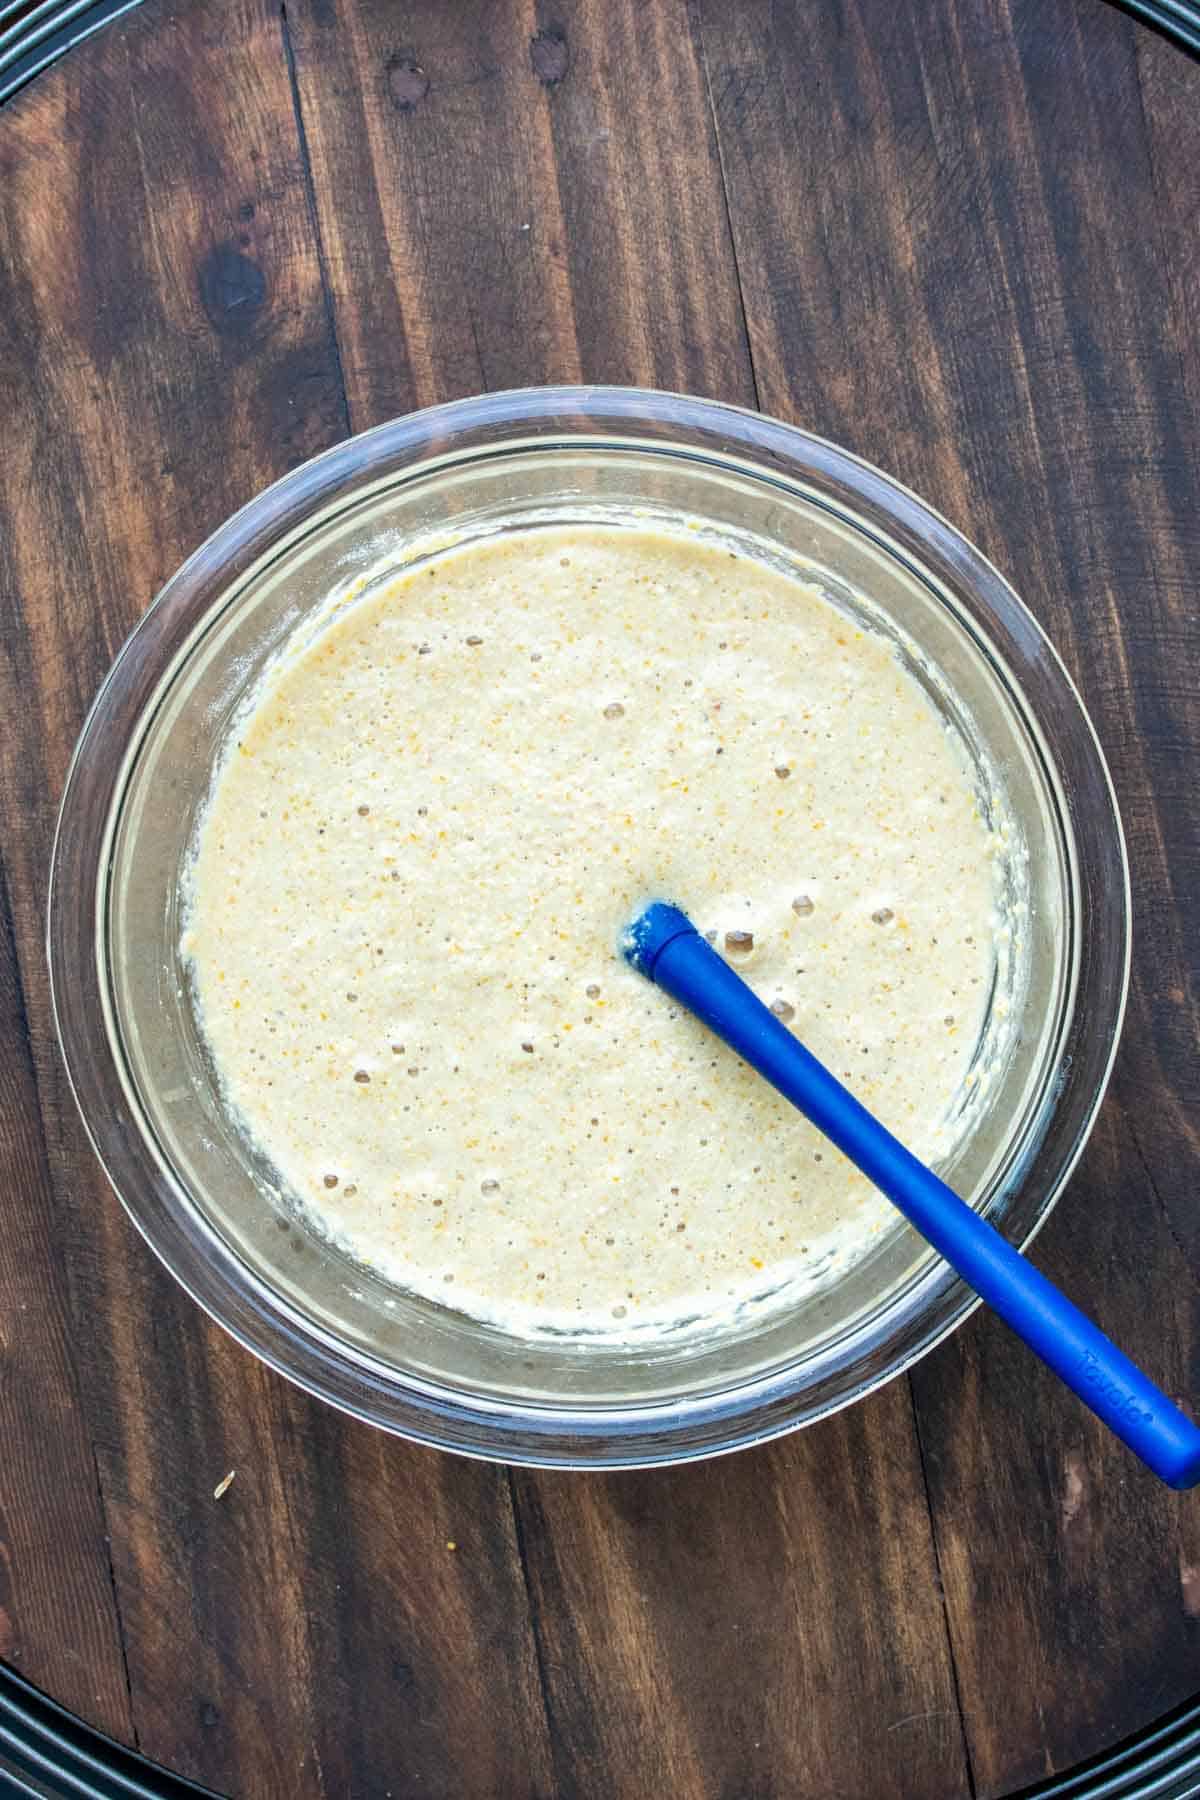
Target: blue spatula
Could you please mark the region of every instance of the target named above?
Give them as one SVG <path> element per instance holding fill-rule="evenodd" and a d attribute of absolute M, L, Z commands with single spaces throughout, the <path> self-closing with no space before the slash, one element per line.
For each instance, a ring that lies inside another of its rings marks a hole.
<path fill-rule="evenodd" d="M 1046 1363 L 1166 1484 L 1183 1489 L 1200 1482 L 1200 1430 L 1056 1287 L 895 1138 L 782 1024 L 674 905 L 654 901 L 632 923 L 621 945 L 631 965 L 685 1006 L 781 1092 L 883 1192 L 960 1275 Z"/>

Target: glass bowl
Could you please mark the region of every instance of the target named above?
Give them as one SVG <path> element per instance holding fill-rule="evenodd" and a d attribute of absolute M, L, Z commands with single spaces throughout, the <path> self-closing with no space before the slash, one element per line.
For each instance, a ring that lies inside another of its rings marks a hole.
<path fill-rule="evenodd" d="M 131 1218 L 186 1290 L 245 1346 L 306 1389 L 360 1417 L 428 1444 L 507 1461 L 586 1467 L 649 1465 L 713 1454 L 780 1434 L 855 1400 L 906 1368 L 970 1313 L 975 1297 L 902 1220 L 835 1281 L 721 1327 L 653 1339 L 520 1339 L 390 1285 L 323 1240 L 287 1203 L 223 1107 L 197 1026 L 179 949 L 181 874 L 228 726 L 264 663 L 332 593 L 371 566 L 402 567 L 438 531 L 461 539 L 554 520 L 675 518 L 802 569 L 847 605 L 865 599 L 974 755 L 998 770 L 1023 857 L 1025 900 L 1018 1025 L 979 1120 L 944 1172 L 1014 1244 L 1030 1242 L 1078 1159 L 1107 1083 L 1123 1012 L 1129 961 L 1129 875 L 1111 780 L 1082 703 L 1049 642 L 1000 574 L 943 519 L 876 469 L 805 432 L 739 409 L 653 391 L 578 388 L 503 392 L 417 413 L 360 436 L 299 468 L 233 516 L 173 577 L 123 648 L 88 717 L 68 778 L 53 857 L 48 946 L 56 1024 L 73 1088 L 92 1143 Z"/>

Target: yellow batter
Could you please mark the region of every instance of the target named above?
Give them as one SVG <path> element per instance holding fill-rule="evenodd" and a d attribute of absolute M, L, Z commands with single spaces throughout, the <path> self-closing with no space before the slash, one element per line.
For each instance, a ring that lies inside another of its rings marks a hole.
<path fill-rule="evenodd" d="M 965 1080 L 994 958 L 994 851 L 962 754 L 892 650 L 800 581 L 688 534 L 610 526 L 549 527 L 454 550 L 350 604 L 270 670 L 220 768 L 197 841 L 185 938 L 200 1020 L 228 1101 L 306 1212 L 353 1254 L 402 1284 L 523 1333 L 548 1327 L 620 1330 L 729 1308 L 816 1268 L 843 1266 L 892 1215 L 864 1180 L 769 1088 L 621 961 L 617 939 L 636 907 L 655 895 L 678 901 L 813 1050 L 921 1156 L 934 1160 L 950 1143 L 947 1115 Z"/>

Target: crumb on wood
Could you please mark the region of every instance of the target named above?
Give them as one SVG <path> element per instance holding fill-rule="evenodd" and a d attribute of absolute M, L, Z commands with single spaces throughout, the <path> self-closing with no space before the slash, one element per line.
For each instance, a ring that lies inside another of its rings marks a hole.
<path fill-rule="evenodd" d="M 213 1491 L 213 1500 L 220 1500 L 227 1491 L 235 1478 L 236 1470 L 231 1469 L 218 1483 Z"/>

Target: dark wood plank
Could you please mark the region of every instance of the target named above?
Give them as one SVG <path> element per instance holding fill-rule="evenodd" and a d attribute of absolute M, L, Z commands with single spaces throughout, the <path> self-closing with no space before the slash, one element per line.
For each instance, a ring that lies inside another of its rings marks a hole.
<path fill-rule="evenodd" d="M 920 1800 L 967 1794 L 961 1722 L 943 1638 L 942 1602 L 932 1563 L 923 1492 L 909 1452 L 910 1398 L 900 1382 L 843 1418 L 761 1450 L 686 1469 L 591 1479 L 520 1474 L 517 1479 L 555 1737 L 559 1792 L 603 1795 L 774 1796 L 883 1795 Z"/>
<path fill-rule="evenodd" d="M 1200 241 L 1195 226 L 1200 207 L 1200 119 L 1196 104 L 1196 64 L 1162 37 L 1148 31 L 1137 34 L 1137 66 L 1156 201 L 1155 222 L 1160 239 L 1164 274 L 1171 297 L 1169 333 L 1180 337 L 1181 371 L 1195 421 L 1200 405 Z"/>
<path fill-rule="evenodd" d="M 752 404 L 753 393 L 706 95 L 683 0 L 646 8 L 627 0 L 559 9 L 488 0 L 448 7 L 431 0 L 397 6 L 377 0 L 290 0 L 288 19 L 352 419 L 359 430 L 404 410 L 485 389 L 584 380 L 695 389 Z"/>
<path fill-rule="evenodd" d="M 408 399 L 448 399 L 465 388 L 578 378 L 689 387 L 754 404 L 703 68 L 686 8 L 679 6 L 471 7 L 293 4 L 288 15 L 352 418 L 367 427 Z M 521 1476 L 516 1486 L 553 1738 L 558 1792 L 641 1796 L 655 1782 L 674 1794 L 874 1792 L 892 1773 L 898 1732 L 904 1732 L 904 1793 L 963 1791 L 962 1745 L 909 1399 L 903 1387 L 784 1450 L 738 1459 L 736 1468 L 594 1482 Z M 858 1497 L 852 1525 L 822 1494 L 822 1472 L 851 1470 Z M 723 1694 L 715 1699 L 709 1674 L 719 1654 Z M 426 324 L 415 355 L 412 320 Z"/>
<path fill-rule="evenodd" d="M 1171 1111 L 1170 1152 L 1162 1155 L 1156 1131 L 1139 1134 L 1138 1143 L 1161 1153 L 1146 1158 L 1156 1192 L 1193 1267 L 1200 1268 L 1200 1225 L 1194 1200 L 1200 1172 L 1200 1133 L 1194 1108 L 1186 1104 L 1193 1084 L 1200 1019 L 1194 924 L 1200 904 L 1200 843 L 1189 775 L 1200 747 L 1200 722 L 1195 699 L 1200 637 L 1200 370 L 1200 68 L 1159 36 L 1146 32 L 1138 35 L 1138 66 L 1154 195 L 1153 216 L 1168 301 L 1162 312 L 1142 319 L 1142 329 L 1175 363 L 1181 398 L 1187 403 L 1179 452 L 1181 482 L 1188 481 L 1179 528 L 1186 564 L 1183 580 L 1158 594 L 1151 623 L 1159 651 L 1148 691 L 1151 713 L 1147 757 L 1156 805 L 1156 825 L 1148 845 L 1148 886 L 1163 899 L 1150 925 L 1154 935 L 1140 960 L 1134 999 L 1142 1038 L 1153 1052 L 1122 1074 L 1122 1094 L 1133 1118 L 1150 1119 L 1164 1105 Z"/>
<path fill-rule="evenodd" d="M 227 1462 L 220 1384 L 247 1361 L 195 1316 L 137 1240 L 93 1165 L 53 1054 L 40 938 L 54 805 L 85 706 L 122 638 L 173 565 L 229 510 L 284 467 L 336 436 L 341 409 L 316 271 L 278 30 L 267 9 L 226 8 L 169 23 L 148 13 L 95 39 L 94 54 L 71 59 L 6 109 L 1 132 L 6 415 L 12 433 L 0 477 L 18 613 L 3 670 L 3 710 L 27 723 L 0 748 L 0 795 L 16 932 L 81 1348 L 82 1383 L 112 1538 L 111 1556 L 126 1627 L 134 1736 L 148 1751 L 219 1784 L 238 1771 L 248 1791 L 287 1793 L 293 1741 L 303 1736 L 305 1682 L 288 1652 L 300 1601 L 268 1585 L 269 1559 L 258 1554 L 226 1584 L 194 1588 L 198 1542 L 220 1528 L 210 1495 Z M 220 93 L 197 104 L 188 70 L 221 54 Z M 234 1405 L 269 1440 L 270 1417 Z"/>
<path fill-rule="evenodd" d="M 526 56 L 513 60 L 515 12 L 507 6 L 362 7 L 333 0 L 291 2 L 287 17 L 351 415 L 357 430 L 413 408 L 494 387 L 580 379 L 569 287 L 562 262 L 564 237 L 545 109 L 528 107 L 528 89 L 537 87 Z M 544 276 L 548 244 L 556 244 L 553 279 Z"/>
<path fill-rule="evenodd" d="M 352 1427 L 331 1411 L 285 1389 L 276 1414 L 283 1418 L 262 1518 L 294 1521 L 286 1557 L 302 1580 L 314 1688 L 311 1700 L 312 1767 L 331 1796 L 420 1795 L 445 1800 L 533 1800 L 553 1793 L 548 1729 L 507 1472 L 406 1445 L 364 1427 Z M 262 1528 L 257 1520 L 246 1521 L 250 1549 Z"/>
<path fill-rule="evenodd" d="M 1197 751 L 1196 471 L 1185 450 L 1195 431 L 1178 379 L 1182 347 L 1172 324 L 1128 20 L 1084 1 L 1048 17 L 1040 5 L 823 9 L 822 20 L 764 6 L 702 9 L 753 353 L 763 404 L 848 443 L 909 481 L 967 530 L 1009 572 L 1066 654 L 1098 721 L 1125 810 L 1136 880 L 1138 958 L 1123 1057 L 1100 1139 L 1037 1253 L 1164 1381 L 1195 1395 L 1195 1102 L 1189 930 L 1199 896 L 1195 813 L 1183 794 Z M 997 1794 L 1120 1736 L 1195 1685 L 1194 1627 L 1179 1570 L 1195 1567 L 1188 1504 L 1162 1492 L 992 1325 L 980 1321 L 918 1371 L 914 1383 L 977 1791 Z M 1200 71 L 1174 74 L 1200 106 Z"/>
<path fill-rule="evenodd" d="M 980 1319 L 917 1369 L 914 1378 L 943 1578 L 979 1796 L 1001 1795 L 1082 1760 L 1194 1694 L 1200 1665 L 1200 1533 L 1194 1499 L 1161 1493 L 1152 1480 L 996 1320 Z M 1157 1375 L 1169 1391 L 1194 1403 L 1200 1366 L 1200 1302 L 1129 1140 L 1128 1118 L 1109 1104 L 1063 1202 L 1038 1241 L 1035 1258 Z"/>
<path fill-rule="evenodd" d="M 0 1658 L 98 1727 L 128 1742 L 132 1727 L 121 1637 L 93 1450 L 81 1402 L 77 1366 L 80 1344 L 55 1228 L 60 1224 L 50 1186 L 6 892 L 0 883 L 0 1160 L 5 1186 L 4 1230 L 0 1232 L 0 1441 L 5 1445 L 0 1493 Z M 9 594 L 0 551 L 0 596 Z"/>
<path fill-rule="evenodd" d="M 422 1792 L 492 1796 L 537 1780 L 541 1707 L 506 1478 L 408 1452 L 295 1396 L 205 1322 L 144 1250 L 93 1167 L 52 1055 L 41 947 L 44 882 L 55 801 L 83 710 L 118 644 L 166 574 L 223 516 L 284 469 L 343 434 L 344 402 L 326 315 L 279 16 L 269 4 L 149 7 L 32 88 L 1 121 L 0 274 L 6 416 L 12 439 L 0 475 L 16 617 L 10 616 L 0 677 L 5 715 L 27 721 L 0 746 L 0 807 L 59 1207 L 59 1228 L 73 1272 L 87 1411 L 112 1532 L 112 1559 L 127 1630 L 134 1729 L 144 1750 L 224 1791 L 261 1796 L 384 1791 L 394 1777 Z M 120 1659 L 95 1649 L 98 1678 L 122 1679 Z M 29 1231 L 39 1224 L 37 1187 L 20 1191 Z M 459 1557 L 444 1548 L 456 1528 L 473 1552 Z M 231 1467 L 236 1479 L 219 1502 L 212 1490 Z M 32 1522 L 11 1534 L 14 1553 L 29 1540 Z M 469 1706 L 464 1683 L 490 1698 Z M 52 1640 L 37 1665 L 54 1669 Z"/>
<path fill-rule="evenodd" d="M 714 127 L 694 23 L 683 0 L 647 6 L 632 0 L 561 8 L 551 0 L 537 0 L 527 52 L 550 121 L 554 175 L 565 236 L 548 238 L 542 264 L 548 274 L 559 245 L 568 271 L 582 376 L 588 382 L 641 385 L 703 394 L 752 406 L 754 386 L 721 182 Z"/>

